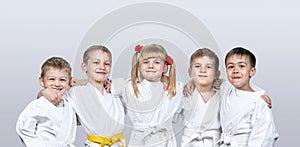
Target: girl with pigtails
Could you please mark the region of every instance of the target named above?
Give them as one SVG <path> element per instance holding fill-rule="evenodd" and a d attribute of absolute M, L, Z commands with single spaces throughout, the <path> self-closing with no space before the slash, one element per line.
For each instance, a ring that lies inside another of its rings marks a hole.
<path fill-rule="evenodd" d="M 132 123 L 132 130 L 128 145 L 129 146 L 155 146 L 176 147 L 177 145 L 172 127 L 172 120 L 175 113 L 182 103 L 183 95 L 182 93 L 183 89 L 183 84 L 176 81 L 176 69 L 172 58 L 167 53 L 163 46 L 156 44 L 148 44 L 150 45 L 143 46 L 137 45 L 132 59 L 131 80 L 113 79 L 111 89 L 112 94 L 116 96 L 121 96 L 129 118 Z M 161 80 L 165 74 L 168 74 L 169 79 L 167 83 L 162 83 Z"/>

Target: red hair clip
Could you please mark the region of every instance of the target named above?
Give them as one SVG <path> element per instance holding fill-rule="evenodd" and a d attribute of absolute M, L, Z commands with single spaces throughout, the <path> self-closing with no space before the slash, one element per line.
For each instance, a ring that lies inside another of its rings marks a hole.
<path fill-rule="evenodd" d="M 141 49 L 142 51 L 143 46 L 138 44 L 138 45 L 135 46 L 135 51 L 139 53 L 140 53 Z"/>
<path fill-rule="evenodd" d="M 166 56 L 166 61 L 167 65 L 169 65 L 173 64 L 173 60 L 170 56 Z"/>

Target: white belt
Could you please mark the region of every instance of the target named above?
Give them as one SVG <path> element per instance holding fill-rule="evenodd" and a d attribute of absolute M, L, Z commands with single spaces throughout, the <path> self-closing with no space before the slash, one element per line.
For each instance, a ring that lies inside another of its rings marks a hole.
<path fill-rule="evenodd" d="M 188 139 L 183 142 L 182 145 L 184 147 L 184 146 L 188 146 L 188 144 L 194 140 L 200 141 L 204 141 L 205 139 L 212 140 L 213 143 L 215 143 L 216 136 L 217 137 L 219 137 L 221 133 L 221 130 L 211 130 L 203 132 L 196 130 L 189 129 L 185 129 L 184 131 L 184 135 L 188 137 Z"/>
<path fill-rule="evenodd" d="M 140 132 L 144 134 L 143 140 L 142 141 L 143 145 L 146 145 L 148 140 L 154 135 L 158 133 L 164 133 L 164 134 L 168 140 L 167 141 L 169 140 L 169 137 L 171 137 L 173 133 L 172 132 L 172 125 L 159 125 L 157 126 L 152 126 L 148 128 L 134 128 L 133 130 L 137 132 Z M 168 145 L 168 142 L 167 143 Z"/>
<path fill-rule="evenodd" d="M 233 135 L 225 133 L 222 133 L 221 136 L 220 140 L 217 142 L 218 146 L 223 145 L 230 145 L 232 147 L 238 147 L 242 145 L 246 146 L 248 144 L 248 140 L 250 135 L 248 134 L 237 134 Z"/>

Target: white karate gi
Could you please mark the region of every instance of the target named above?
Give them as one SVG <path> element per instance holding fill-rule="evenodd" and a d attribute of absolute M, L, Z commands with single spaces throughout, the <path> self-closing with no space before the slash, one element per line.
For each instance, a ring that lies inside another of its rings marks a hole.
<path fill-rule="evenodd" d="M 65 95 L 66 97 L 72 105 L 76 113 L 79 117 L 81 123 L 85 129 L 87 134 L 105 137 L 106 136 L 112 136 L 123 132 L 124 126 L 124 114 L 125 116 L 124 108 L 120 99 L 112 96 L 112 95 L 105 92 L 103 95 L 92 85 L 89 83 L 84 86 L 76 86 L 71 88 L 67 91 Z M 99 144 L 87 140 L 85 145 L 91 147 L 99 147 Z M 121 142 L 118 142 L 110 146 L 117 147 L 121 146 Z M 124 139 L 122 141 L 124 144 Z"/>
<path fill-rule="evenodd" d="M 114 79 L 112 83 L 112 93 L 116 95 L 121 95 L 124 100 L 129 118 L 133 124 L 129 144 L 128 146 L 155 146 L 160 147 L 164 146 L 169 147 L 176 147 L 176 142 L 174 134 L 172 127 L 172 122 L 173 116 L 178 108 L 183 98 L 183 83 L 177 83 L 176 88 L 176 95 L 172 98 L 163 88 L 163 83 L 159 82 L 151 82 L 144 80 L 138 84 L 139 94 L 137 98 L 134 94 L 131 82 L 128 79 L 125 83 L 123 79 Z"/>
<path fill-rule="evenodd" d="M 76 117 L 74 112 L 70 104 L 64 98 L 63 103 L 56 107 L 44 97 L 40 98 L 35 100 L 29 103 L 19 116 L 16 126 L 16 130 L 25 145 L 29 147 L 39 147 L 43 146 L 48 147 L 61 147 L 74 146 L 73 144 L 75 140 L 77 124 L 76 121 Z"/>
<path fill-rule="evenodd" d="M 183 125 L 184 123 L 184 132 L 182 137 L 181 146 L 184 147 L 214 147 L 216 142 L 219 140 L 221 132 L 220 118 L 219 114 L 221 98 L 219 91 L 217 91 L 213 97 L 206 103 L 204 101 L 202 97 L 198 91 L 195 89 L 191 96 L 185 99 L 185 103 L 183 105 L 183 109 L 179 112 L 183 114 L 184 120 Z"/>
<path fill-rule="evenodd" d="M 264 91 L 257 87 L 253 85 L 250 86 L 256 91 L 254 92 L 250 92 L 236 89 L 228 82 L 224 82 L 221 86 L 222 101 L 221 106 L 220 114 L 222 130 L 223 130 L 220 141 L 219 142 L 222 147 L 245 147 L 243 146 L 252 147 L 272 147 L 277 139 L 278 138 L 278 134 L 275 128 L 275 126 L 272 113 L 270 108 L 268 108 L 266 102 L 259 97 L 264 94 Z"/>

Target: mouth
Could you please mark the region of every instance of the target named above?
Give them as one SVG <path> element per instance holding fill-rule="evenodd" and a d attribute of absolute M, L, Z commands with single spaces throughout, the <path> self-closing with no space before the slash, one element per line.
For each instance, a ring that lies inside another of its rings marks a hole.
<path fill-rule="evenodd" d="M 198 75 L 198 77 L 205 77 L 205 78 L 209 76 L 203 75 Z"/>
<path fill-rule="evenodd" d="M 96 71 L 97 74 L 106 74 L 106 72 L 102 71 Z"/>
<path fill-rule="evenodd" d="M 145 71 L 151 73 L 155 73 L 157 71 Z"/>
<path fill-rule="evenodd" d="M 58 91 L 59 92 L 63 90 L 63 88 L 59 87 L 53 87 L 51 88 L 55 91 Z"/>
<path fill-rule="evenodd" d="M 240 77 L 232 77 L 233 80 L 240 79 Z"/>

